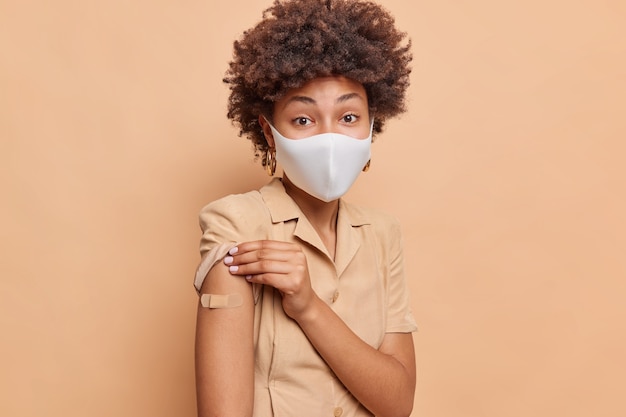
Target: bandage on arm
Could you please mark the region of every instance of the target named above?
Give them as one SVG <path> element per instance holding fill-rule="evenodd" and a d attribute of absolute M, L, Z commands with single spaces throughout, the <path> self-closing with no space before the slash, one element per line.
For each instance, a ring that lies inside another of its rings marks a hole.
<path fill-rule="evenodd" d="M 201 303 L 202 307 L 209 308 L 229 308 L 240 307 L 243 303 L 243 297 L 239 294 L 201 294 Z"/>

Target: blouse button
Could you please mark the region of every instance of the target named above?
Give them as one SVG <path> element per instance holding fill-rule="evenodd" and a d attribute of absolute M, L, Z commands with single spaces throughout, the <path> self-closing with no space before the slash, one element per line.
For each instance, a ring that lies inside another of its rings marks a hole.
<path fill-rule="evenodd" d="M 343 413 L 343 409 L 341 407 L 337 407 L 334 409 L 334 413 L 333 413 L 335 417 L 340 417 Z"/>
<path fill-rule="evenodd" d="M 339 291 L 335 291 L 332 298 L 332 303 L 335 303 L 337 300 L 339 296 Z"/>

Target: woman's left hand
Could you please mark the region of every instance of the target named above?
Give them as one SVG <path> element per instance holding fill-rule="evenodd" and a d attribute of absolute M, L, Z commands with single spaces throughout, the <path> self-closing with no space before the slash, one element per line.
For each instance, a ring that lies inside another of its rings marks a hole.
<path fill-rule="evenodd" d="M 244 278 L 250 282 L 269 285 L 279 290 L 282 296 L 282 303 L 285 313 L 296 321 L 307 312 L 308 308 L 313 305 L 316 295 L 311 286 L 306 256 L 299 245 L 292 243 L 270 240 L 261 240 L 241 243 L 229 251 L 229 255 L 224 258 L 224 262 L 229 268 L 230 273 Z"/>

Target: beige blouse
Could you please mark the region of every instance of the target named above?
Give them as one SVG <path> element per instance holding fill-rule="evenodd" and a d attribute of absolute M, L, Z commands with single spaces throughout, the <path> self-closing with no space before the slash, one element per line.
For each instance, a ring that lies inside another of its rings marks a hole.
<path fill-rule="evenodd" d="M 394 218 L 379 212 L 350 205 L 341 198 L 339 204 L 335 261 L 328 253 L 320 238 L 294 201 L 286 194 L 280 179 L 274 179 L 260 190 L 237 195 L 230 195 L 207 205 L 200 213 L 200 224 L 203 231 L 200 247 L 203 256 L 194 284 L 198 292 L 209 269 L 223 258 L 228 250 L 238 242 L 267 239 L 295 242 L 301 245 L 306 255 L 313 289 L 362 340 L 376 348 L 381 344 L 385 333 L 399 332 L 404 333 L 413 332 L 417 328 L 411 312 L 403 268 L 403 251 L 399 224 Z M 255 361 L 254 417 L 340 417 L 373 416 L 351 394 L 336 377 L 310 343 L 296 322 L 289 318 L 283 311 L 280 294 L 271 287 L 253 284 L 255 306 L 254 329 Z"/>

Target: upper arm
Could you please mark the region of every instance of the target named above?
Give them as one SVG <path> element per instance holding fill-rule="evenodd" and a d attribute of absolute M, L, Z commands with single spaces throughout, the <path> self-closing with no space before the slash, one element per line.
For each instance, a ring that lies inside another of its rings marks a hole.
<path fill-rule="evenodd" d="M 400 224 L 395 218 L 389 220 L 384 230 L 386 237 L 386 248 L 389 252 L 389 273 L 386 291 L 388 291 L 387 302 L 387 314 L 386 333 L 380 346 L 379 351 L 394 358 L 402 365 L 410 383 L 407 387 L 413 397 L 416 383 L 416 365 L 415 352 L 412 332 L 417 329 L 411 309 L 408 288 L 404 271 L 403 241 Z"/>
<path fill-rule="evenodd" d="M 227 268 L 222 262 L 218 262 L 210 270 L 201 288 L 201 294 L 239 294 L 243 301 L 241 306 L 225 308 L 204 308 L 198 302 L 195 350 L 196 381 L 198 409 L 198 416 L 213 415 L 250 416 L 252 412 L 254 376 L 253 320 L 254 310 L 252 287 L 245 279 L 230 274 Z"/>

